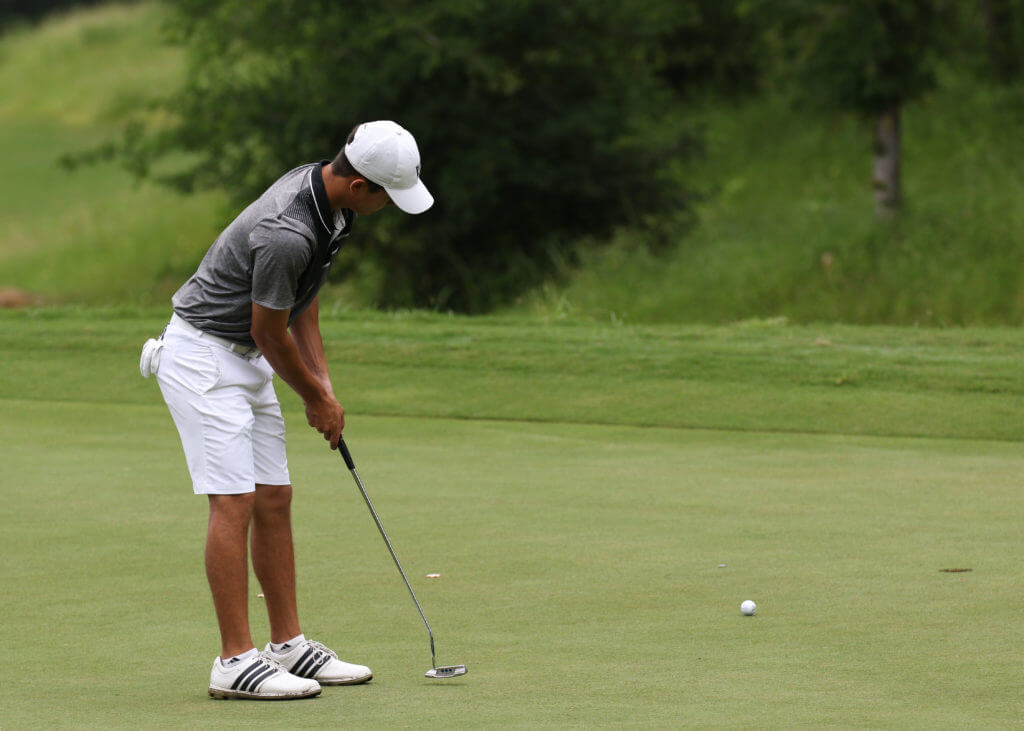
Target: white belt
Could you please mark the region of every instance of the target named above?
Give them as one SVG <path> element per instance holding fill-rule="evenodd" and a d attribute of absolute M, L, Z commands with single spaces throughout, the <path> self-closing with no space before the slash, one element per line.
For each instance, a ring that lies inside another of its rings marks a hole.
<path fill-rule="evenodd" d="M 261 354 L 257 347 L 253 346 L 247 346 L 222 337 L 217 336 L 197 328 L 179 316 L 176 313 L 171 316 L 170 324 L 175 327 L 218 344 L 243 357 L 250 358 L 258 358 Z"/>

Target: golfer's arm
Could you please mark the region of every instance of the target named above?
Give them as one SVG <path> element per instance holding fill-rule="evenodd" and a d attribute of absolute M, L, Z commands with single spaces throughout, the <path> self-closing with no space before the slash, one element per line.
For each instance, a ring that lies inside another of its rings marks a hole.
<path fill-rule="evenodd" d="M 300 357 L 307 367 L 328 393 L 333 394 L 333 389 L 330 379 L 326 357 L 319 325 L 318 312 L 318 298 L 314 298 L 311 304 L 293 322 L 290 328 L 291 333 L 298 346 Z"/>
<path fill-rule="evenodd" d="M 289 310 L 273 310 L 253 303 L 251 334 L 257 346 L 275 371 L 303 400 L 306 404 L 317 403 L 332 396 L 318 376 L 309 368 L 300 351 L 299 345 L 288 329 Z"/>

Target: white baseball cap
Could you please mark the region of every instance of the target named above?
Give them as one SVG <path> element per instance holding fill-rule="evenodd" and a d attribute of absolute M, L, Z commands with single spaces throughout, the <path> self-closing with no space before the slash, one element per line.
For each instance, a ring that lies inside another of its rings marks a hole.
<path fill-rule="evenodd" d="M 417 214 L 427 210 L 435 201 L 419 177 L 420 167 L 420 157 L 417 145 L 411 133 L 393 121 L 372 121 L 357 126 L 351 141 L 345 145 L 345 155 L 355 170 L 372 182 L 382 186 L 396 206 L 406 213 Z"/>

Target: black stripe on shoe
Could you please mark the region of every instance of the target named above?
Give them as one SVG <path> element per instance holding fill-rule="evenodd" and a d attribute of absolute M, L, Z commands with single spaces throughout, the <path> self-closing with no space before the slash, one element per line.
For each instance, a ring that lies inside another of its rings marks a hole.
<path fill-rule="evenodd" d="M 239 690 L 243 683 L 247 683 L 248 679 L 254 674 L 267 667 L 267 665 L 259 659 L 255 659 L 253 663 L 240 673 L 231 687 L 232 690 Z"/>
<path fill-rule="evenodd" d="M 320 670 L 326 663 L 330 658 L 325 654 L 321 654 L 313 667 L 309 671 L 308 677 L 315 678 L 316 675 Z"/>
<path fill-rule="evenodd" d="M 243 689 L 251 693 L 257 693 L 263 682 L 279 672 L 276 669 L 270 666 L 266 666 L 266 670 L 253 676 L 247 684 L 247 687 Z"/>
<path fill-rule="evenodd" d="M 300 677 L 312 677 L 311 672 L 315 672 L 320 666 L 316 663 L 319 654 L 315 648 L 310 647 L 307 651 L 296 663 L 294 667 L 290 672 Z"/>

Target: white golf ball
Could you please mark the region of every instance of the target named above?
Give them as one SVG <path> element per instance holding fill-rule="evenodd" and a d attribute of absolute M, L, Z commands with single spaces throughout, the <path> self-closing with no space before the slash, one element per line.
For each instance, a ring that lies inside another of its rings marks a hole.
<path fill-rule="evenodd" d="M 741 611 L 744 615 L 750 616 L 755 614 L 757 608 L 755 602 L 751 600 L 746 600 L 742 602 L 740 607 Z"/>

